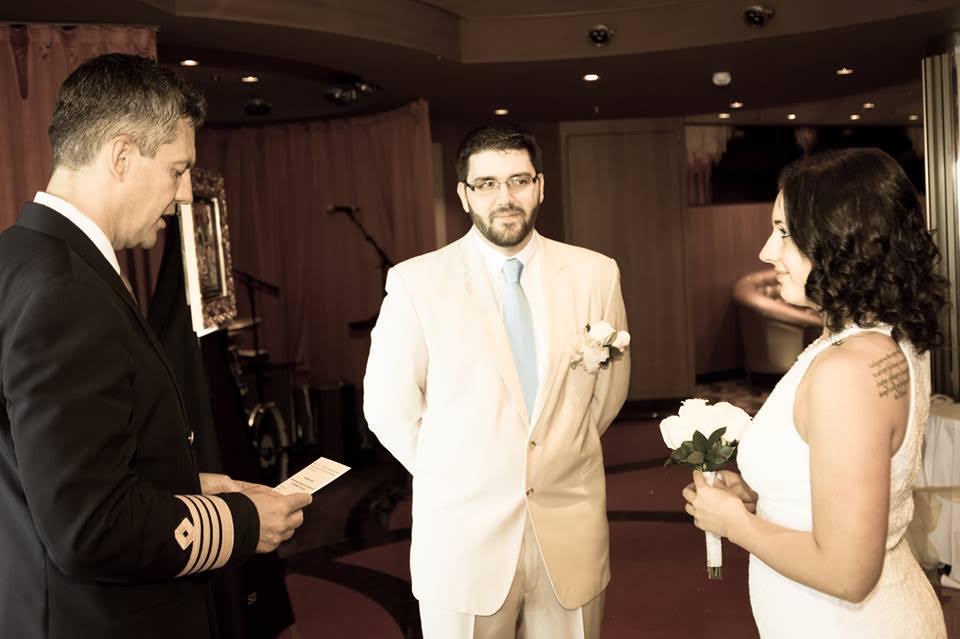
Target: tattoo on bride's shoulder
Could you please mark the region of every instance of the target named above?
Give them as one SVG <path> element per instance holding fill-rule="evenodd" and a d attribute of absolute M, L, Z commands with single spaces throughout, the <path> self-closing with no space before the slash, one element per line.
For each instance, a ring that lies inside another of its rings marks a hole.
<path fill-rule="evenodd" d="M 909 390 L 909 368 L 906 359 L 899 349 L 894 349 L 880 358 L 870 363 L 869 367 L 873 376 L 880 399 L 888 398 L 899 399 L 906 395 Z"/>

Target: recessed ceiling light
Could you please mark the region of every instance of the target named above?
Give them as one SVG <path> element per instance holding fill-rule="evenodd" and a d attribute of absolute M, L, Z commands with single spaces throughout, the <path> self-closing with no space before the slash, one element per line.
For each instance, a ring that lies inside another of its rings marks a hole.
<path fill-rule="evenodd" d="M 725 113 L 720 113 L 718 114 L 718 118 L 723 120 L 728 119 L 731 117 L 731 113 L 727 113 L 723 112 Z"/>
<path fill-rule="evenodd" d="M 795 113 L 791 113 L 787 115 L 787 119 L 790 120 L 794 120 L 798 117 L 797 116 Z"/>
<path fill-rule="evenodd" d="M 595 73 L 589 73 L 584 75 L 583 75 L 582 79 L 588 82 L 592 82 L 596 81 L 600 79 L 599 75 Z"/>
<path fill-rule="evenodd" d="M 493 112 L 498 116 L 504 116 L 509 114 L 509 110 L 505 108 L 498 108 Z"/>
<path fill-rule="evenodd" d="M 867 110 L 876 108 L 876 104 L 872 102 L 867 102 L 863 103 L 862 108 Z"/>
<path fill-rule="evenodd" d="M 919 116 L 914 114 L 912 114 L 907 118 L 911 121 L 915 121 L 919 120 Z"/>
<path fill-rule="evenodd" d="M 180 61 L 180 65 L 186 67 L 193 67 L 199 65 L 199 61 L 192 59 L 184 59 Z"/>
<path fill-rule="evenodd" d="M 745 105 L 741 102 L 739 101 L 735 101 L 730 103 L 730 108 L 735 109 L 739 109 L 743 107 Z"/>
<path fill-rule="evenodd" d="M 717 71 L 712 76 L 712 82 L 715 86 L 722 87 L 728 86 L 732 81 L 732 76 L 730 72 L 724 71 Z"/>
<path fill-rule="evenodd" d="M 255 83 L 259 82 L 259 80 L 258 76 L 252 75 L 246 75 L 241 78 L 242 83 Z"/>
<path fill-rule="evenodd" d="M 851 114 L 849 117 L 849 119 L 854 121 L 862 119 L 860 114 Z"/>
<path fill-rule="evenodd" d="M 854 70 L 851 68 L 845 67 L 841 67 L 836 70 L 835 73 L 842 76 L 854 74 Z"/>

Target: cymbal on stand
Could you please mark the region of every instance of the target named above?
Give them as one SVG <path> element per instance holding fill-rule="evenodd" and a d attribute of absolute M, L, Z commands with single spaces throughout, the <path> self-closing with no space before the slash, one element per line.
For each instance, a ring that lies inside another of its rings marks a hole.
<path fill-rule="evenodd" d="M 226 326 L 229 335 L 237 335 L 254 328 L 262 322 L 262 317 L 256 317 L 254 318 L 238 318 L 226 324 Z"/>

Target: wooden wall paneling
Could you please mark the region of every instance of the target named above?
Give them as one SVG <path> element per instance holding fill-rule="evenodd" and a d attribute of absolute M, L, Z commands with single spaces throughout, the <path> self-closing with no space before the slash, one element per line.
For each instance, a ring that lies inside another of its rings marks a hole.
<path fill-rule="evenodd" d="M 743 204 L 691 207 L 687 208 L 686 245 L 688 283 L 690 294 L 695 356 L 695 370 L 697 375 L 743 369 L 742 345 L 737 313 L 732 293 L 736 281 L 747 273 L 767 267 L 757 258 L 761 248 L 769 234 L 772 203 Z"/>
<path fill-rule="evenodd" d="M 570 243 L 597 250 L 618 260 L 632 341 L 633 368 L 629 399 L 641 399 L 691 396 L 695 382 L 693 344 L 690 322 L 684 239 L 684 210 L 686 206 L 686 176 L 684 131 L 682 122 L 676 119 L 622 120 L 561 123 L 564 167 L 566 238 Z"/>

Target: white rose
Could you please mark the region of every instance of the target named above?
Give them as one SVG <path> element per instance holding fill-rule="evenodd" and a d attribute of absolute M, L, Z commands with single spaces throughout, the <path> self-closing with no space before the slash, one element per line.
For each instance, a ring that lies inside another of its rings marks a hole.
<path fill-rule="evenodd" d="M 710 409 L 707 405 L 708 401 L 704 399 L 697 398 L 684 400 L 681 404 L 678 415 L 683 422 L 689 425 L 696 430 L 701 424 L 707 423 Z"/>
<path fill-rule="evenodd" d="M 665 443 L 671 450 L 679 448 L 683 442 L 692 440 L 694 429 L 692 425 L 685 422 L 678 416 L 674 415 L 665 419 L 660 422 L 660 430 Z"/>
<path fill-rule="evenodd" d="M 591 325 L 587 335 L 590 339 L 595 341 L 600 344 L 607 345 L 607 341 L 616 331 L 607 321 L 600 321 Z"/>
<path fill-rule="evenodd" d="M 586 371 L 590 373 L 594 373 L 598 371 L 601 364 L 605 362 L 609 357 L 609 353 L 606 347 L 586 347 L 583 352 L 583 360 Z"/>
<path fill-rule="evenodd" d="M 723 440 L 727 442 L 739 441 L 744 430 L 751 421 L 750 416 L 743 410 L 727 402 L 720 402 L 713 407 L 719 416 L 719 426 L 726 426 L 726 430 L 723 436 Z"/>
<path fill-rule="evenodd" d="M 620 352 L 626 351 L 630 344 L 631 339 L 630 334 L 626 331 L 618 331 L 613 341 L 612 346 L 616 347 Z"/>

